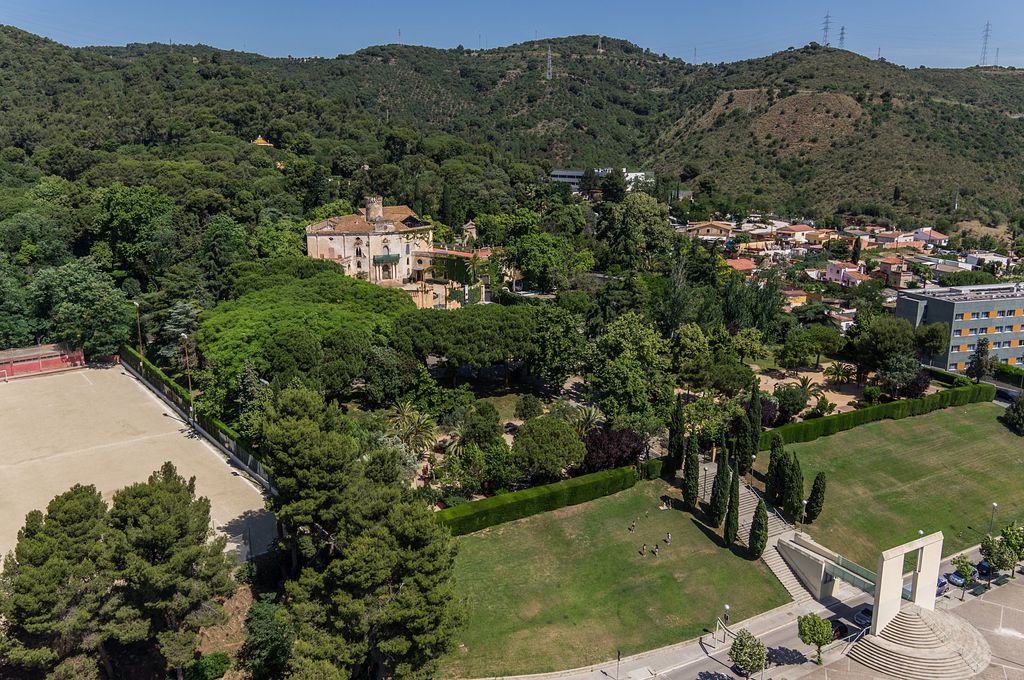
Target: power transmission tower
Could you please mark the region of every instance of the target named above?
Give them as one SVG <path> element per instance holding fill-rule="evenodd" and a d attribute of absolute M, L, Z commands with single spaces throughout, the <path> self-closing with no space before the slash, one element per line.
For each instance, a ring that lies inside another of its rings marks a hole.
<path fill-rule="evenodd" d="M 988 47 L 991 34 L 991 26 L 990 22 L 986 22 L 983 32 L 982 51 L 981 56 L 980 65 L 984 66 L 987 62 Z"/>
<path fill-rule="evenodd" d="M 550 81 L 552 78 L 553 73 L 552 60 L 552 54 L 550 45 L 549 44 L 547 54 L 547 64 L 546 79 Z"/>
<path fill-rule="evenodd" d="M 822 25 L 823 29 L 823 43 L 825 47 L 829 46 L 829 41 L 831 25 L 831 14 L 827 11 Z"/>
<path fill-rule="evenodd" d="M 839 48 L 844 50 L 845 42 L 845 37 L 846 35 L 845 26 L 841 26 L 839 40 Z"/>

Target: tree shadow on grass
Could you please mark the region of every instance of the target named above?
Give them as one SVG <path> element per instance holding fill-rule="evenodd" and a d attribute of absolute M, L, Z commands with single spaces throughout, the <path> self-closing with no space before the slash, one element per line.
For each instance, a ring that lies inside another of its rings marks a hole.
<path fill-rule="evenodd" d="M 734 555 L 745 560 L 750 560 L 750 556 L 746 548 L 737 544 L 731 546 L 727 546 L 722 536 L 712 527 L 703 523 L 695 517 L 691 517 L 691 522 L 713 543 L 720 548 L 727 548 Z"/>

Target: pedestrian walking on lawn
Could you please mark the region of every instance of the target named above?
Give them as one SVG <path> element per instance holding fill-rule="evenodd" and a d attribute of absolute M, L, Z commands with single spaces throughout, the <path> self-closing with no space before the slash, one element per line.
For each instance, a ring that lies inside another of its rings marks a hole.
<path fill-rule="evenodd" d="M 654 545 L 653 552 L 654 556 L 658 556 L 659 552 L 659 545 L 657 544 Z"/>
<path fill-rule="evenodd" d="M 666 535 L 666 545 L 671 544 L 672 535 L 669 531 Z"/>
<path fill-rule="evenodd" d="M 641 551 L 641 555 L 646 555 L 647 549 L 646 543 L 642 545 Z"/>

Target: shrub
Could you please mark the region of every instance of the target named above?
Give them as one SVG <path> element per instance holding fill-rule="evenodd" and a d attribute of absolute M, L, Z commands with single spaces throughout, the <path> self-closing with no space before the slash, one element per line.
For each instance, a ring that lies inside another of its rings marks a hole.
<path fill-rule="evenodd" d="M 933 411 L 953 406 L 961 406 L 972 403 L 991 401 L 995 398 L 995 387 L 988 384 L 972 384 L 967 386 L 954 388 L 931 394 L 918 399 L 910 399 L 890 402 L 858 410 L 802 422 L 788 424 L 762 434 L 760 442 L 760 451 L 769 448 L 772 435 L 777 434 L 787 443 L 806 442 L 867 423 L 885 419 L 897 419 L 924 414 Z"/>
<path fill-rule="evenodd" d="M 435 513 L 436 519 L 449 528 L 453 535 L 463 535 L 491 526 L 548 511 L 585 502 L 632 487 L 637 482 L 637 472 L 632 466 L 590 474 L 564 481 L 505 494 L 467 503 Z"/>
<path fill-rule="evenodd" d="M 647 443 L 644 437 L 629 428 L 615 430 L 596 430 L 589 433 L 584 437 L 586 452 L 583 463 L 583 468 L 586 473 L 636 464 L 646 450 Z"/>
<path fill-rule="evenodd" d="M 471 442 L 482 446 L 490 442 L 499 436 L 501 432 L 501 426 L 498 412 L 496 408 L 490 401 L 478 400 L 471 409 L 466 412 L 463 423 L 463 437 L 466 442 Z"/>
<path fill-rule="evenodd" d="M 928 388 L 931 382 L 931 374 L 925 370 L 919 370 L 911 380 L 900 388 L 898 392 L 899 396 L 905 398 L 918 398 L 924 395 Z"/>
<path fill-rule="evenodd" d="M 1012 431 L 1021 436 L 1024 436 L 1024 396 L 1019 396 L 1006 410 L 1000 417 L 1000 420 Z"/>
<path fill-rule="evenodd" d="M 188 670 L 187 675 L 187 680 L 215 680 L 222 677 L 231 667 L 231 662 L 230 658 L 226 653 L 220 652 L 216 652 L 201 656 Z"/>
<path fill-rule="evenodd" d="M 539 416 L 543 414 L 543 407 L 539 398 L 531 394 L 527 394 L 520 397 L 515 408 L 515 416 L 521 420 L 526 421 Z"/>
<path fill-rule="evenodd" d="M 776 423 L 781 425 L 789 422 L 792 418 L 800 413 L 807 406 L 808 398 L 808 394 L 798 385 L 794 384 L 776 385 L 774 395 L 778 403 L 778 413 Z"/>
<path fill-rule="evenodd" d="M 881 400 L 882 392 L 881 388 L 876 386 L 869 386 L 864 388 L 863 395 L 864 401 L 869 404 L 872 405 L 878 404 Z"/>
<path fill-rule="evenodd" d="M 641 478 L 647 480 L 659 479 L 665 470 L 666 457 L 661 457 L 645 460 L 639 467 Z"/>

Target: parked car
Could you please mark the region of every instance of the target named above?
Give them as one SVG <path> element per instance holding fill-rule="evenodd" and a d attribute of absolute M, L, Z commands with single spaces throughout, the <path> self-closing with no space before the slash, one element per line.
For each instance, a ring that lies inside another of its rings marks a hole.
<path fill-rule="evenodd" d="M 840 621 L 832 621 L 832 637 L 833 641 L 843 639 L 849 635 L 849 631 L 847 625 Z"/>
<path fill-rule="evenodd" d="M 981 560 L 976 566 L 976 570 L 980 576 L 985 577 L 992 575 L 994 575 L 987 560 Z"/>
<path fill-rule="evenodd" d="M 940 597 L 946 593 L 949 589 L 949 582 L 944 576 L 940 575 L 937 579 L 936 597 Z"/>
<path fill-rule="evenodd" d="M 962 588 L 965 586 L 964 579 L 958 572 L 954 572 L 947 575 L 948 582 L 954 586 Z M 978 569 L 972 567 L 971 580 L 971 584 L 976 583 L 979 577 Z"/>
<path fill-rule="evenodd" d="M 853 620 L 855 624 L 861 627 L 866 627 L 871 624 L 873 616 L 873 605 L 866 605 L 854 614 Z"/>

